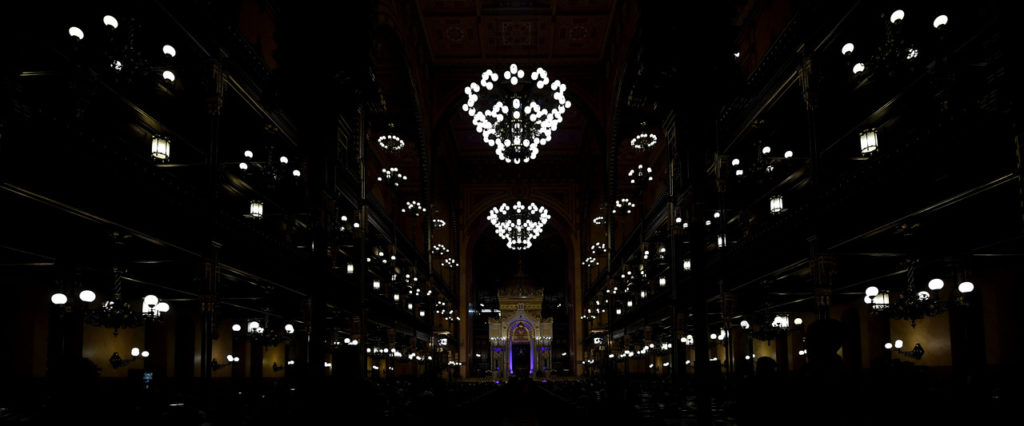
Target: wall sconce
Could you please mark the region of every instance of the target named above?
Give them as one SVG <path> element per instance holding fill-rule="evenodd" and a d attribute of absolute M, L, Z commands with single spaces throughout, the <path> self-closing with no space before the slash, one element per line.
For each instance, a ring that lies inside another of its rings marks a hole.
<path fill-rule="evenodd" d="M 250 216 L 254 219 L 262 219 L 264 212 L 264 206 L 262 201 L 256 200 L 250 201 Z"/>
<path fill-rule="evenodd" d="M 151 155 L 154 161 L 163 163 L 169 161 L 170 157 L 170 142 L 168 138 L 161 136 L 152 136 L 151 147 Z"/>
<path fill-rule="evenodd" d="M 874 152 L 878 149 L 878 135 L 876 129 L 870 128 L 862 131 L 859 136 L 860 142 L 860 148 L 863 155 L 868 155 Z"/>
<path fill-rule="evenodd" d="M 770 196 L 770 212 L 773 214 L 777 214 L 781 213 L 784 209 L 783 201 L 783 197 L 780 195 Z"/>

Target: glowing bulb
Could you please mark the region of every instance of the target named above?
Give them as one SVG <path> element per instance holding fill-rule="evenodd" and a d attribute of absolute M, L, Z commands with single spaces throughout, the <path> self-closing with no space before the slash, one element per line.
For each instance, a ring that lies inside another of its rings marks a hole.
<path fill-rule="evenodd" d="M 66 304 L 68 300 L 67 296 L 62 293 L 54 293 L 51 297 L 51 302 L 55 305 L 62 305 Z"/>
<path fill-rule="evenodd" d="M 107 26 L 112 27 L 110 28 L 115 29 L 117 28 L 119 24 L 116 18 L 110 15 L 107 15 L 103 17 L 103 23 Z"/>
<path fill-rule="evenodd" d="M 166 70 L 162 73 L 162 75 L 163 79 L 168 82 L 174 82 L 176 78 L 174 73 L 172 71 Z"/>
<path fill-rule="evenodd" d="M 236 323 L 237 324 L 233 324 L 231 328 L 233 330 L 231 331 L 237 332 L 241 331 L 241 325 Z"/>
<path fill-rule="evenodd" d="M 933 23 L 933 27 L 937 29 L 947 24 L 948 22 L 948 17 L 945 15 L 939 15 L 934 19 Z"/>
<path fill-rule="evenodd" d="M 76 38 L 80 40 L 84 39 L 84 33 L 80 28 L 73 26 L 69 28 L 68 32 L 70 36 Z"/>
<path fill-rule="evenodd" d="M 163 46 L 162 51 L 164 54 L 170 57 L 175 57 L 176 55 L 176 49 L 172 46 L 168 44 L 167 44 Z"/>
<path fill-rule="evenodd" d="M 928 288 L 931 290 L 936 291 L 941 290 L 944 286 L 944 281 L 938 278 L 934 278 L 928 282 Z"/>
<path fill-rule="evenodd" d="M 844 44 L 841 50 L 841 51 L 843 55 L 847 55 L 851 54 L 854 50 L 855 47 L 853 43 L 848 43 Z"/>
<path fill-rule="evenodd" d="M 903 10 L 901 9 L 896 9 L 890 16 L 890 22 L 894 24 L 904 19 L 905 14 Z"/>
<path fill-rule="evenodd" d="M 874 297 L 878 295 L 879 294 L 879 290 L 877 287 L 873 286 L 869 286 L 865 291 L 866 296 L 870 297 Z"/>
<path fill-rule="evenodd" d="M 958 285 L 958 291 L 961 293 L 966 294 L 970 293 L 974 291 L 975 287 L 973 283 L 969 281 L 964 281 Z"/>
<path fill-rule="evenodd" d="M 852 70 L 855 75 L 860 73 L 864 71 L 865 69 L 865 64 L 863 63 L 857 63 L 853 66 Z"/>
<path fill-rule="evenodd" d="M 79 297 L 81 301 L 88 303 L 94 302 L 96 298 L 96 294 L 93 291 L 89 290 L 84 290 L 80 292 Z"/>

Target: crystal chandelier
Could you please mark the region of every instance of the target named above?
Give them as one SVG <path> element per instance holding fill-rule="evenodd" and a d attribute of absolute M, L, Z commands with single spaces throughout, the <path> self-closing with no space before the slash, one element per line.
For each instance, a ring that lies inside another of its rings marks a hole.
<path fill-rule="evenodd" d="M 526 206 L 519 200 L 511 207 L 505 203 L 491 209 L 488 219 L 495 228 L 497 235 L 507 241 L 507 247 L 513 250 L 524 250 L 532 247 L 532 240 L 538 237 L 550 217 L 546 208 L 538 206 L 533 202 Z"/>
<path fill-rule="evenodd" d="M 482 73 L 480 81 L 471 83 L 464 91 L 468 97 L 462 108 L 470 117 L 486 143 L 493 148 L 500 159 L 508 163 L 520 164 L 535 159 L 541 146 L 550 141 L 552 134 L 563 120 L 563 115 L 572 103 L 565 98 L 566 86 L 557 80 L 551 83 L 545 70 L 539 67 L 529 75 L 531 82 L 521 81 L 527 74 L 515 64 L 500 75 L 489 69 Z"/>

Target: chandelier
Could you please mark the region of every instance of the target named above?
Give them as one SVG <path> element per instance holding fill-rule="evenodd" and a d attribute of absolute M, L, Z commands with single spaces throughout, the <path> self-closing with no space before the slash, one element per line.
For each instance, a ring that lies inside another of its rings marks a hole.
<path fill-rule="evenodd" d="M 642 152 L 651 149 L 657 144 L 658 138 L 653 132 L 646 130 L 647 126 L 647 122 L 640 122 L 641 129 L 635 136 L 630 139 L 630 146 L 635 149 Z"/>
<path fill-rule="evenodd" d="M 491 209 L 488 219 L 495 228 L 497 235 L 507 241 L 507 247 L 513 250 L 524 250 L 532 247 L 532 240 L 538 237 L 550 217 L 546 208 L 538 206 L 533 202 L 526 206 L 518 200 L 512 207 L 505 203 Z"/>
<path fill-rule="evenodd" d="M 431 250 L 431 254 L 436 256 L 440 256 L 442 257 L 447 255 L 451 252 L 445 245 L 441 243 L 437 243 L 432 246 Z"/>
<path fill-rule="evenodd" d="M 283 342 L 290 341 L 291 337 L 295 332 L 295 327 L 289 323 L 285 324 L 281 329 L 265 329 L 258 320 L 253 320 L 246 323 L 244 336 L 251 340 L 264 346 L 276 346 Z M 232 331 L 236 333 L 241 333 L 243 328 L 241 324 L 232 324 Z M 270 322 L 265 318 L 264 323 Z"/>
<path fill-rule="evenodd" d="M 493 148 L 500 159 L 508 163 L 520 164 L 535 159 L 541 146 L 550 141 L 552 134 L 563 120 L 563 115 L 572 103 L 565 98 L 566 86 L 557 80 L 551 83 L 545 70 L 539 67 L 529 75 L 531 82 L 523 81 L 526 72 L 514 63 L 501 75 L 489 69 L 482 73 L 480 81 L 471 83 L 463 90 L 468 97 L 462 108 L 470 117 L 486 143 Z"/>
<path fill-rule="evenodd" d="M 600 254 L 608 252 L 607 251 L 607 246 L 605 243 L 601 242 L 595 242 L 595 243 L 591 245 L 591 249 L 592 253 L 596 254 Z"/>
<path fill-rule="evenodd" d="M 641 164 L 635 167 L 628 172 L 628 176 L 630 179 L 630 184 L 633 185 L 640 184 L 642 185 L 653 181 L 653 172 L 652 168 Z"/>
<path fill-rule="evenodd" d="M 442 261 L 442 266 L 449 268 L 457 268 L 459 265 L 457 261 L 454 258 L 448 257 Z"/>
<path fill-rule="evenodd" d="M 636 204 L 627 198 L 625 197 L 615 201 L 615 206 L 612 210 L 612 214 L 618 214 L 627 215 L 632 213 L 632 209 L 636 208 Z"/>
<path fill-rule="evenodd" d="M 583 266 L 590 268 L 598 265 L 598 261 L 595 257 L 591 256 L 589 256 L 583 260 L 582 263 Z"/>
<path fill-rule="evenodd" d="M 414 200 L 410 201 L 407 201 L 405 205 L 401 210 L 402 213 L 408 213 L 414 217 L 418 217 L 422 214 L 426 212 L 426 210 L 420 202 Z"/>
<path fill-rule="evenodd" d="M 432 221 L 434 228 L 443 228 L 445 227 L 447 223 L 442 219 L 438 218 L 434 218 Z"/>
<path fill-rule="evenodd" d="M 95 307 L 88 306 L 97 300 L 96 293 L 88 289 L 82 290 L 79 294 L 84 321 L 91 325 L 114 329 L 113 333 L 116 337 L 120 329 L 135 328 L 143 325 L 148 321 L 156 322 L 164 314 L 170 311 L 170 305 L 166 302 L 160 300 L 156 295 L 147 295 L 143 298 L 141 306 L 138 310 L 134 309 L 131 304 L 122 298 L 121 285 L 123 269 L 114 268 L 114 289 L 112 298 Z M 50 300 L 53 305 L 62 306 L 71 312 L 72 306 L 68 305 L 69 299 L 62 291 L 51 294 Z"/>
<path fill-rule="evenodd" d="M 392 185 L 396 188 L 403 182 L 407 180 L 407 176 L 399 172 L 399 168 L 395 167 L 389 168 L 383 168 L 381 171 L 381 176 L 378 176 L 377 181 L 383 183 Z"/>
<path fill-rule="evenodd" d="M 910 320 L 912 328 L 916 326 L 916 321 L 928 317 L 939 315 L 955 306 L 964 306 L 968 304 L 967 295 L 975 290 L 973 282 L 961 280 L 956 289 L 956 293 L 949 299 L 944 301 L 941 297 L 945 282 L 940 278 L 936 277 L 929 280 L 926 289 L 915 287 L 915 281 L 914 276 L 918 266 L 916 261 L 908 269 L 908 280 L 906 285 L 893 292 L 881 290 L 875 286 L 866 287 L 864 302 L 871 307 L 871 313 L 886 313 L 892 318 Z"/>
<path fill-rule="evenodd" d="M 404 148 L 405 145 L 405 141 L 395 133 L 395 123 L 388 123 L 386 132 L 378 137 L 377 141 L 380 147 L 386 151 L 391 152 L 396 152 Z"/>

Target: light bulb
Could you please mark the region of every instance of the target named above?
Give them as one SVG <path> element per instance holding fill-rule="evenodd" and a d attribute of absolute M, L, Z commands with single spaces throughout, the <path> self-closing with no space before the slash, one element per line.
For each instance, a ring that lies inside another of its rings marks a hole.
<path fill-rule="evenodd" d="M 79 40 L 85 39 L 84 38 L 84 33 L 80 28 L 73 26 L 69 28 L 68 32 L 70 36 Z"/>
<path fill-rule="evenodd" d="M 241 325 L 236 323 L 237 324 L 233 324 L 231 328 L 233 330 L 231 331 L 237 332 L 241 331 Z"/>
<path fill-rule="evenodd" d="M 934 278 L 928 282 L 928 288 L 931 290 L 936 291 L 941 290 L 944 286 L 944 281 L 938 278 Z"/>
<path fill-rule="evenodd" d="M 896 9 L 890 16 L 890 22 L 894 24 L 904 19 L 905 15 L 904 11 L 901 9 Z"/>
<path fill-rule="evenodd" d="M 166 70 L 162 73 L 162 75 L 163 79 L 168 82 L 174 82 L 176 78 L 174 73 L 172 71 Z"/>
<path fill-rule="evenodd" d="M 119 24 L 116 18 L 110 15 L 107 15 L 103 17 L 103 23 L 107 26 L 112 27 L 110 28 L 115 29 L 117 28 Z"/>
<path fill-rule="evenodd" d="M 83 290 L 79 295 L 80 300 L 87 303 L 90 303 L 96 300 L 96 295 L 93 291 L 89 290 Z"/>
<path fill-rule="evenodd" d="M 958 291 L 961 293 L 966 294 L 970 293 L 974 291 L 975 287 L 973 283 L 969 281 L 963 281 L 965 282 L 961 282 L 958 286 Z"/>
<path fill-rule="evenodd" d="M 855 47 L 853 43 L 848 43 L 844 44 L 841 50 L 841 51 L 843 55 L 847 55 L 851 54 L 854 50 Z"/>
<path fill-rule="evenodd" d="M 51 302 L 55 305 L 62 305 L 66 304 L 68 300 L 67 296 L 62 293 L 57 292 L 59 293 L 54 293 L 51 297 Z"/>
<path fill-rule="evenodd" d="M 879 294 L 879 290 L 877 287 L 873 286 L 869 286 L 865 291 L 866 296 L 870 297 L 874 297 L 878 295 Z"/>
<path fill-rule="evenodd" d="M 933 21 L 933 27 L 937 29 L 947 24 L 948 22 L 948 17 L 945 15 L 938 15 Z"/>
<path fill-rule="evenodd" d="M 139 348 L 137 347 L 133 347 L 130 351 L 131 356 L 136 357 L 138 357 L 139 356 L 141 352 Z"/>

